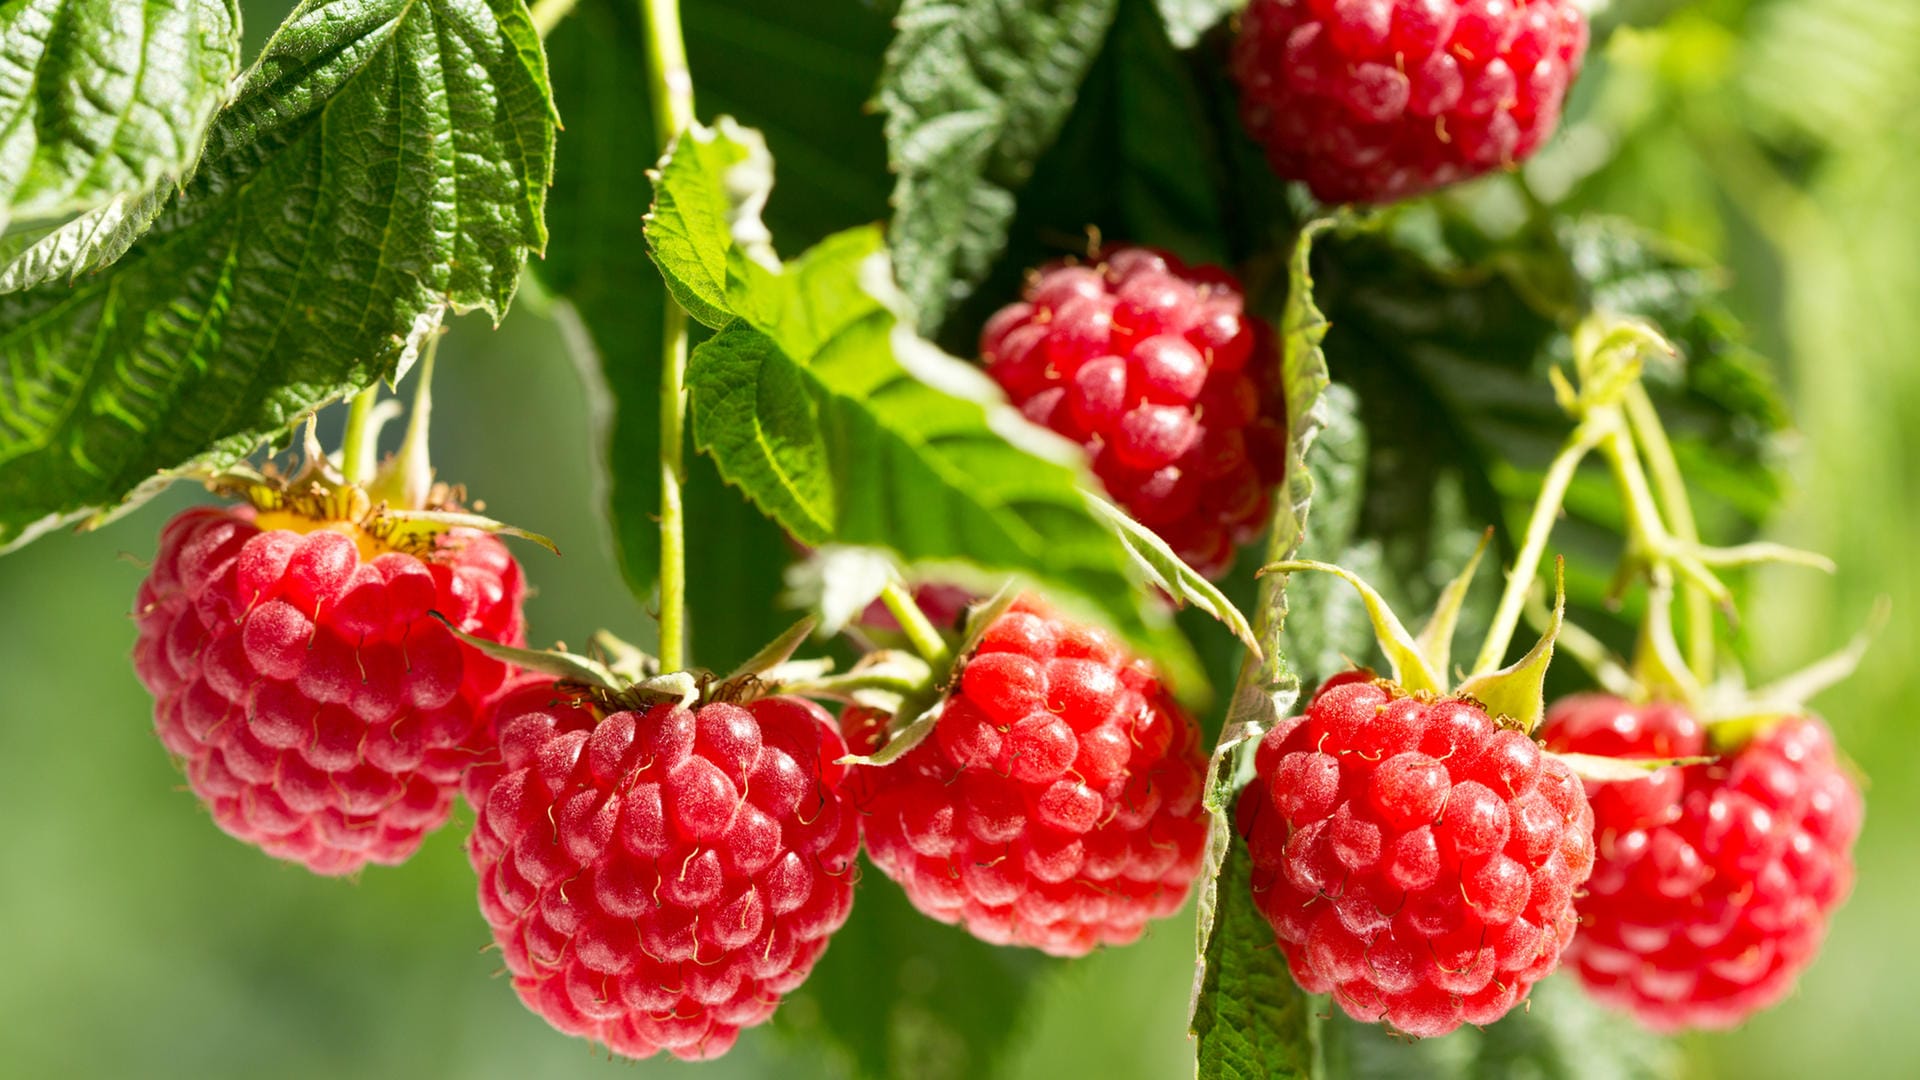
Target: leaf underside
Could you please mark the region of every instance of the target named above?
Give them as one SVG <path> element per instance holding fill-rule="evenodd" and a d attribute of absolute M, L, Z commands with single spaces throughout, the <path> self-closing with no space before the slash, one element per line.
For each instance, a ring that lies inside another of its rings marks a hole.
<path fill-rule="evenodd" d="M 542 210 L 551 169 L 554 120 L 539 40 L 519 0 L 357 0 L 302 4 L 272 40 L 233 101 L 215 120 L 199 170 L 149 231 L 121 260 L 73 288 L 48 286 L 0 297 L 0 547 L 13 546 L 64 520 L 113 509 L 156 489 L 165 470 L 230 464 L 317 406 L 400 371 L 448 308 L 505 312 L 525 256 L 545 246 Z"/>

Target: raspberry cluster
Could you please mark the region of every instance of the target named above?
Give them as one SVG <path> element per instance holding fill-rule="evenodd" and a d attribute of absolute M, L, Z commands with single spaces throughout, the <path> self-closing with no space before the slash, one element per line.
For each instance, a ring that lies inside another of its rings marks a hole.
<path fill-rule="evenodd" d="M 1164 252 L 1132 246 L 1108 251 L 1096 265 L 1058 264 L 1035 273 L 1019 301 L 1001 310 L 984 326 L 979 347 L 988 372 L 1029 418 L 1087 447 L 1094 471 L 1114 499 L 1203 574 L 1217 578 L 1232 564 L 1235 545 L 1254 538 L 1265 521 L 1269 490 L 1284 476 L 1284 412 L 1270 327 L 1244 311 L 1241 285 L 1222 269 L 1189 267 Z"/>
<path fill-rule="evenodd" d="M 1328 993 L 1355 1019 L 1386 1022 L 1412 1036 L 1433 1036 L 1499 1019 L 1556 965 L 1576 927 L 1573 896 L 1593 864 L 1592 817 L 1578 779 L 1521 732 L 1499 726 L 1471 700 L 1408 694 L 1391 683 L 1359 671 L 1327 680 L 1305 714 L 1269 732 L 1256 750 L 1256 777 L 1243 792 L 1236 810 L 1237 828 L 1250 845 L 1255 903 L 1272 924 L 1296 981 L 1309 992 Z"/>
<path fill-rule="evenodd" d="M 502 755 L 498 765 L 474 772 L 471 790 L 481 808 L 467 850 L 479 880 L 479 904 L 525 1004 L 563 1032 L 595 1039 L 619 1054 L 641 1059 L 664 1049 L 685 1060 L 716 1057 L 731 1047 L 740 1029 L 766 1021 L 784 994 L 802 982 L 850 911 L 859 825 L 840 795 L 845 748 L 829 714 L 807 701 L 779 697 L 690 709 L 676 704 L 610 713 L 530 676 L 501 696 L 492 716 Z"/>
<path fill-rule="evenodd" d="M 989 943 L 1031 946 L 1056 955 L 1082 955 L 1102 944 L 1124 944 L 1138 937 L 1147 922 L 1178 910 L 1201 864 L 1206 828 L 1200 797 L 1204 767 L 1196 727 L 1170 702 L 1146 663 L 1128 658 L 1106 631 L 1070 623 L 1024 601 L 992 623 L 962 671 L 931 736 L 889 765 L 856 769 L 849 790 L 864 815 L 868 856 L 927 916 L 962 926 Z M 855 708 L 842 719 L 856 750 L 875 750 L 885 731 L 872 714 Z"/>
<path fill-rule="evenodd" d="M 1533 153 L 1557 126 L 1565 94 L 1584 57 L 1588 38 L 1585 16 L 1573 0 L 1253 0 L 1244 13 L 1233 59 L 1245 122 L 1281 176 L 1306 182 L 1318 198 L 1330 202 L 1382 202 L 1401 199 L 1519 162 Z"/>
<path fill-rule="evenodd" d="M 1792 717 L 1772 727 L 1734 753 L 1709 764 L 1663 769 L 1643 780 L 1591 783 L 1598 858 L 1579 908 L 1583 925 L 1568 955 L 1590 992 L 1659 1030 L 1729 1027 L 1784 997 L 1819 949 L 1829 917 L 1849 891 L 1853 875 L 1851 850 L 1864 814 L 1860 794 L 1839 763 L 1826 725 L 1810 717 Z M 1701 725 L 1684 708 L 1661 704 L 1639 707 L 1606 695 L 1588 694 L 1562 700 L 1550 713 L 1544 735 L 1554 749 L 1609 756 L 1666 757 L 1701 755 L 1707 744 Z"/>
<path fill-rule="evenodd" d="M 263 528 L 251 508 L 190 508 L 165 526 L 154 565 L 136 600 L 135 672 L 156 700 L 155 729 L 220 827 L 229 834 L 322 874 L 348 874 L 365 865 L 403 862 L 447 818 L 457 783 L 480 751 L 479 706 L 506 680 L 507 667 L 463 645 L 430 612 L 441 612 L 467 633 L 515 645 L 523 634 L 521 569 L 499 541 L 473 530 L 453 529 L 423 556 L 386 550 L 352 526 L 274 515 L 283 528 Z"/>

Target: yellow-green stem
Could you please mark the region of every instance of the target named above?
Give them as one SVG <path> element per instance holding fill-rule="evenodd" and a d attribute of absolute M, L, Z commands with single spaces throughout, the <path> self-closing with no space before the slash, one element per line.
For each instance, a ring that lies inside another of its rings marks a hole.
<path fill-rule="evenodd" d="M 688 350 L 686 313 L 668 296 L 664 312 L 660 411 L 661 535 L 659 650 L 663 671 L 682 671 L 687 664 L 685 534 L 683 499 L 684 468 L 685 373 Z M 694 119 L 693 87 L 682 35 L 678 0 L 640 0 L 641 15 L 647 29 L 648 76 L 655 132 L 662 155 Z"/>
<path fill-rule="evenodd" d="M 944 638 L 919 607 L 907 588 L 898 581 L 888 583 L 879 598 L 898 623 L 917 653 L 937 670 L 941 668 L 951 660 L 951 651 Z"/>
<path fill-rule="evenodd" d="M 352 398 L 344 432 L 341 453 L 341 471 L 347 484 L 361 484 L 370 479 L 378 449 L 366 445 L 367 427 L 379 394 L 378 380 Z"/>
<path fill-rule="evenodd" d="M 1572 480 L 1582 460 L 1606 436 L 1608 428 L 1617 421 L 1614 415 L 1602 411 L 1582 420 L 1549 467 L 1531 513 L 1522 545 L 1509 574 L 1486 640 L 1471 672 L 1477 676 L 1499 670 L 1524 610 L 1526 598 L 1539 570 L 1546 546 Z"/>
<path fill-rule="evenodd" d="M 1690 545 L 1698 543 L 1700 538 L 1683 475 L 1654 404 L 1643 385 L 1635 384 L 1627 393 L 1624 404 L 1636 440 L 1644 454 L 1660 508 L 1675 539 Z M 1712 681 L 1714 661 L 1714 616 L 1711 596 L 1695 582 L 1683 576 L 1679 588 L 1687 630 L 1686 647 L 1687 663 L 1695 678 L 1703 683 Z"/>

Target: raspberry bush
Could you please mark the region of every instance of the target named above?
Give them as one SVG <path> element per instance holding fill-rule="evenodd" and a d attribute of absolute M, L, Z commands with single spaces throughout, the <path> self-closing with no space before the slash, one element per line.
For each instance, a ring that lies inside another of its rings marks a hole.
<path fill-rule="evenodd" d="M 391 1074 L 484 1060 L 542 1073 L 608 1059 L 736 1057 L 784 1075 L 991 1076 L 1064 1061 L 1123 1080 L 1190 1053 L 1198 1077 L 1674 1073 L 1673 1034 L 1710 1030 L 1701 1052 L 1785 1055 L 1794 1022 L 1858 1023 L 1848 983 L 1849 890 L 1886 887 L 1859 835 L 1871 711 L 1813 700 L 1860 661 L 1862 644 L 1771 683 L 1745 669 L 1811 644 L 1812 614 L 1870 578 L 1768 540 L 1794 411 L 1749 343 L 1799 335 L 1828 308 L 1803 294 L 1827 219 L 1807 190 L 1913 170 L 1852 162 L 1863 144 L 1897 145 L 1898 94 L 1857 101 L 1871 57 L 1810 58 L 1850 40 L 1903 56 L 1895 19 L 1826 27 L 1796 5 L 1597 5 L 1567 0 L 1091 0 L 798 4 L 764 0 L 299 0 L 249 57 L 239 31 L 265 2 L 23 0 L 0 17 L 0 550 L 120 518 L 137 574 L 96 560 L 84 582 L 1 568 L 21 751 L 5 793 L 34 887 L 0 922 L 21 927 L 23 1065 L 116 1054 L 119 1017 L 147 1016 L 138 1045 L 217 1074 L 257 1071 L 258 1020 L 289 1070 Z M 69 638 L 106 617 L 87 589 L 96 576 L 135 601 L 109 661 Z M 233 850 L 167 782 L 151 730 L 216 828 L 327 880 Z M 498 509 L 438 477 L 426 453 L 436 363 L 442 452 Z M 1831 349 L 1792 385 L 1824 406 L 1855 350 Z M 218 499 L 142 517 L 137 504 L 185 479 Z M 584 376 L 581 397 L 535 384 L 559 348 Z M 1841 583 L 1784 590 L 1762 564 L 1815 565 Z M 91 948 L 154 978 L 86 985 Z M 1674 240 L 1765 258 L 1729 275 Z M 170 1014 L 152 986 L 194 988 L 195 1016 Z M 116 1001 L 69 1024 L 40 1019 L 77 1000 Z M 264 936 L 281 943 L 267 969 L 234 958 Z"/>

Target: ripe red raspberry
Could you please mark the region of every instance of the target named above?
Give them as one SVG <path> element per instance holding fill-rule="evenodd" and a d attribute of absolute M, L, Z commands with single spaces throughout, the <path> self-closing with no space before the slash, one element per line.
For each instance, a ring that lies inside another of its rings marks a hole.
<path fill-rule="evenodd" d="M 135 672 L 155 698 L 155 729 L 223 831 L 320 874 L 350 874 L 369 862 L 391 865 L 404 861 L 447 817 L 460 776 L 481 750 L 480 706 L 506 680 L 507 667 L 462 644 L 429 611 L 441 612 L 467 633 L 513 645 L 523 638 L 521 569 L 498 539 L 470 529 L 447 531 L 419 555 L 388 549 L 353 525 L 240 508 L 192 508 L 175 517 L 161 534 L 158 555 L 136 601 Z"/>
<path fill-rule="evenodd" d="M 988 372 L 1030 419 L 1088 448 L 1094 471 L 1114 499 L 1204 575 L 1217 578 L 1232 564 L 1235 545 L 1255 538 L 1265 523 L 1269 490 L 1284 473 L 1284 415 L 1271 330 L 1263 321 L 1244 312 L 1241 285 L 1218 268 L 1189 268 L 1171 255 L 1142 247 L 1110 250 L 1096 266 L 1057 264 L 1041 270 L 1029 281 L 1023 300 L 1000 310 L 984 327 L 979 350 Z"/>
<path fill-rule="evenodd" d="M 1593 864 L 1592 814 L 1575 775 L 1519 731 L 1499 726 L 1471 700 L 1410 694 L 1361 672 L 1328 679 L 1305 713 L 1268 733 L 1257 749 L 1255 778 L 1240 796 L 1235 820 L 1251 851 L 1255 903 L 1272 924 L 1296 981 L 1309 992 L 1330 994 L 1351 1017 L 1384 1022 L 1412 1036 L 1434 1036 L 1499 1019 L 1556 965 L 1577 925 L 1572 898 Z"/>
<path fill-rule="evenodd" d="M 1325 202 L 1383 202 L 1401 199 L 1517 163 L 1532 154 L 1557 126 L 1565 94 L 1583 59 L 1588 38 L 1585 16 L 1574 0 L 1253 0 L 1244 13 L 1233 59 L 1245 121 L 1281 177 L 1303 181 Z"/>
<path fill-rule="evenodd" d="M 1206 829 L 1200 798 L 1204 767 L 1195 726 L 1167 697 L 1145 662 L 1129 659 L 1106 631 L 1069 623 L 1025 600 L 991 625 L 964 667 L 931 736 L 890 765 L 856 767 L 849 790 L 862 813 L 869 857 L 924 914 L 964 928 L 990 943 L 1031 946 L 1056 955 L 1082 955 L 1099 945 L 1131 943 L 1151 920 L 1177 911 L 1201 865 Z M 871 751 L 885 734 L 871 713 L 851 708 L 842 722 L 857 750 Z"/>
<path fill-rule="evenodd" d="M 503 761 L 473 777 L 487 788 L 467 850 L 479 879 L 479 904 L 525 1004 L 563 1032 L 597 1040 L 621 1055 L 642 1059 L 664 1049 L 683 1059 L 715 1058 L 731 1047 L 740 1029 L 766 1021 L 784 995 L 802 982 L 850 911 L 859 825 L 840 795 L 845 748 L 827 713 L 809 702 L 781 697 L 689 709 L 676 704 L 612 713 L 531 677 L 502 695 L 493 714 Z"/>
<path fill-rule="evenodd" d="M 1817 718 L 1794 717 L 1777 724 L 1733 754 L 1709 764 L 1664 769 L 1641 781 L 1591 783 L 1598 857 L 1579 909 L 1583 925 L 1568 955 L 1590 992 L 1659 1031 L 1730 1027 L 1785 996 L 1819 949 L 1829 916 L 1847 894 L 1853 877 L 1851 850 L 1864 814 L 1860 794 L 1837 760 L 1831 734 Z M 1607 695 L 1589 694 L 1561 700 L 1548 715 L 1545 736 L 1554 749 L 1610 756 L 1661 757 L 1698 755 L 1707 747 L 1703 728 L 1685 709 L 1671 705 L 1634 706 Z"/>

